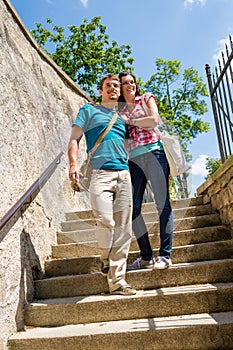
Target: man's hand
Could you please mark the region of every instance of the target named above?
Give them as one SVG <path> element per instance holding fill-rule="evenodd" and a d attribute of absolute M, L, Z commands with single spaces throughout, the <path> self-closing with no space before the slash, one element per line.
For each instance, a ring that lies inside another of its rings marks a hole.
<path fill-rule="evenodd" d="M 75 168 L 74 166 L 70 166 L 69 177 L 70 181 L 73 182 L 78 182 L 79 177 L 79 173 L 78 172 Z"/>
<path fill-rule="evenodd" d="M 79 178 L 78 165 L 78 156 L 79 144 L 81 137 L 82 139 L 83 132 L 81 128 L 77 126 L 73 126 L 70 139 L 68 146 L 68 155 L 70 167 L 69 170 L 69 178 L 71 182 L 73 182 L 77 183 Z"/>

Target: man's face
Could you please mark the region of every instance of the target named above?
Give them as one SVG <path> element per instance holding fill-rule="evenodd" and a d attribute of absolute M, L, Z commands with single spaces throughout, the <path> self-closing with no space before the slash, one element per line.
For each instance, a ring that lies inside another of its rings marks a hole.
<path fill-rule="evenodd" d="M 99 90 L 100 93 L 102 97 L 102 102 L 106 102 L 104 103 L 111 102 L 117 102 L 118 99 L 120 95 L 120 82 L 117 80 L 109 78 L 106 78 L 103 83 L 102 90 Z"/>

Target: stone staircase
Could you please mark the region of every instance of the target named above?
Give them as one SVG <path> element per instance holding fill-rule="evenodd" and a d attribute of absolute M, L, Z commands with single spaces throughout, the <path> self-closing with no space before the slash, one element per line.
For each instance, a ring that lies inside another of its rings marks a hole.
<path fill-rule="evenodd" d="M 45 262 L 45 279 L 35 281 L 35 301 L 25 306 L 25 331 L 16 333 L 8 340 L 9 350 L 69 350 L 112 349 L 140 350 L 148 348 L 153 350 L 165 348 L 173 350 L 206 349 L 233 349 L 233 244 L 232 233 L 221 225 L 218 213 L 213 213 L 210 205 L 203 205 L 202 196 L 193 198 L 173 202 L 174 225 L 173 248 L 172 256 L 173 266 L 166 270 L 144 270 L 127 272 L 127 281 L 139 292 L 134 296 L 109 295 L 106 278 L 100 274 L 100 252 L 96 245 L 94 230 L 95 224 L 89 211 L 66 213 L 66 222 L 61 223 L 61 231 L 57 236 L 58 244 L 52 247 L 52 257 Z M 157 215 L 154 204 L 148 203 L 143 206 L 143 214 L 147 224 L 156 256 L 158 251 L 159 243 Z M 128 260 L 130 264 L 138 255 L 137 243 L 133 239 Z"/>

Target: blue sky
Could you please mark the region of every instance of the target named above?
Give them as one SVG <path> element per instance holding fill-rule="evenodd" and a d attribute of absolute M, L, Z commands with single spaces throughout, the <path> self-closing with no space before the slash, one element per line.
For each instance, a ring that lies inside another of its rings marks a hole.
<path fill-rule="evenodd" d="M 35 22 L 45 24 L 45 18 L 51 18 L 55 24 L 62 26 L 73 25 L 80 25 L 85 17 L 90 21 L 93 17 L 101 16 L 101 21 L 107 28 L 106 32 L 110 35 L 110 40 L 116 40 L 119 45 L 127 44 L 132 46 L 132 56 L 134 60 L 135 74 L 145 81 L 154 73 L 155 61 L 158 57 L 168 60 L 180 60 L 182 64 L 182 69 L 193 67 L 197 70 L 207 84 L 205 69 L 205 64 L 209 64 L 213 71 L 220 53 L 224 48 L 225 43 L 229 43 L 229 34 L 233 35 L 233 22 L 232 18 L 233 0 L 146 0 L 142 1 L 134 0 L 38 0 L 34 1 L 24 0 L 11 0 L 12 3 L 28 30 L 35 28 Z M 193 195 L 194 191 L 204 180 L 206 174 L 205 165 L 205 157 L 220 158 L 210 101 L 208 97 L 209 112 L 203 116 L 203 120 L 210 122 L 211 128 L 210 132 L 198 136 L 188 148 L 193 156 L 192 169 L 190 176 L 190 189 Z"/>

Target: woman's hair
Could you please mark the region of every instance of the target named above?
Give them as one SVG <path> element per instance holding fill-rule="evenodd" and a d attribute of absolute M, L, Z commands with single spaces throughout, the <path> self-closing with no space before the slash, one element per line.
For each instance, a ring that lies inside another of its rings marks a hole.
<path fill-rule="evenodd" d="M 141 95 L 140 90 L 140 88 L 136 81 L 136 76 L 133 74 L 129 72 L 120 72 L 118 76 L 120 80 L 121 85 L 121 89 L 120 91 L 121 93 L 118 99 L 119 110 L 122 110 L 125 104 L 125 99 L 122 93 L 122 77 L 124 77 L 128 75 L 130 75 L 133 79 L 136 85 L 136 86 L 135 96 L 139 96 Z"/>

